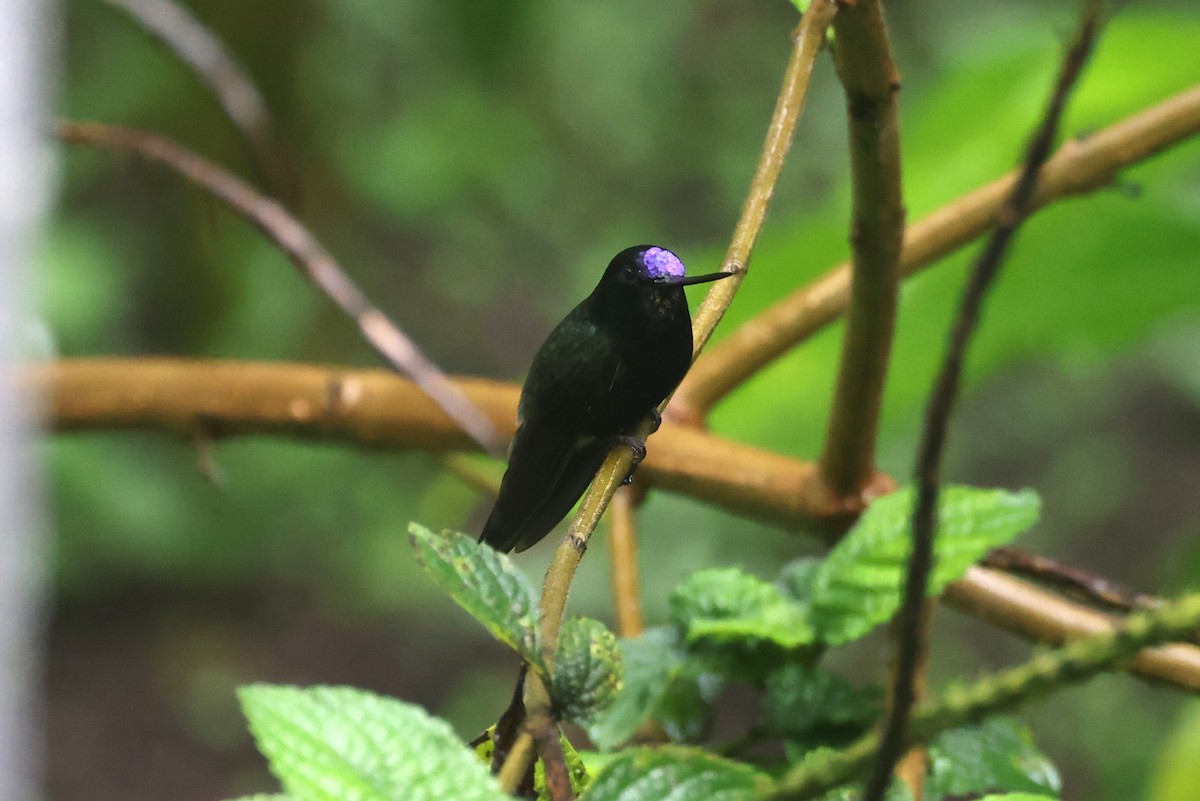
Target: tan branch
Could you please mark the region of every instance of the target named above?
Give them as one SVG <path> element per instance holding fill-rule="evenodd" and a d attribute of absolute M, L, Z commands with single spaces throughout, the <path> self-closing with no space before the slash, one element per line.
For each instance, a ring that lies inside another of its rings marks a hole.
<path fill-rule="evenodd" d="M 794 45 L 757 167 L 722 265 L 722 271 L 734 273 L 733 277 L 715 283 L 705 297 L 693 320 L 693 339 L 696 354 L 703 349 L 731 302 L 747 272 L 755 243 L 764 223 L 769 204 L 793 138 L 796 125 L 805 101 L 816 59 L 824 45 L 826 32 L 838 9 L 837 0 L 814 0 L 793 35 Z M 677 410 L 687 411 L 682 403 L 676 403 Z"/>
<path fill-rule="evenodd" d="M 830 422 L 820 463 L 821 478 L 840 496 L 855 496 L 865 489 L 875 472 L 874 451 L 898 303 L 899 265 L 905 214 L 902 197 L 900 145 L 896 95 L 900 87 L 899 74 L 893 60 L 880 0 L 862 0 L 840 12 L 834 24 L 837 41 L 833 56 L 846 96 L 849 125 L 853 200 L 852 204 L 851 243 L 854 256 L 847 324 Z"/>
<path fill-rule="evenodd" d="M 609 513 L 610 527 L 608 540 L 609 544 L 611 580 L 618 635 L 623 638 L 633 638 L 639 636 L 644 629 L 637 556 L 636 512 L 631 487 L 623 487 L 614 496 Z"/>
<path fill-rule="evenodd" d="M 949 605 L 1018 636 L 1051 645 L 1058 645 L 1072 639 L 1115 629 L 1120 619 L 1102 613 L 995 570 L 975 566 L 960 580 L 948 586 L 944 598 Z M 1140 651 L 1132 661 L 1131 669 L 1144 677 L 1200 692 L 1200 647 L 1177 643 Z"/>
<path fill-rule="evenodd" d="M 750 319 L 696 362 L 680 389 L 676 400 L 701 418 L 722 398 L 780 355 L 835 320 L 846 309 L 850 294 L 850 266 L 844 263 Z M 1066 142 L 1044 167 L 1032 202 L 1035 209 L 1059 200 L 1108 187 L 1122 170 L 1200 133 L 1200 85 L 1091 135 Z M 948 255 L 990 230 L 1017 177 L 1015 172 L 982 187 L 937 210 L 906 229 L 899 270 L 905 277 Z"/>
<path fill-rule="evenodd" d="M 411 382 L 383 370 L 352 370 L 302 365 L 168 359 L 81 359 L 46 363 L 29 368 L 25 384 L 45 401 L 45 425 L 57 433 L 150 430 L 174 434 L 189 442 L 199 426 L 212 436 L 270 435 L 336 442 L 359 447 L 440 451 L 474 448 L 472 441 Z M 850 513 L 824 492 L 813 465 L 666 421 L 655 436 L 654 446 L 638 472 L 659 487 L 792 530 L 836 532 L 851 519 Z M 1054 644 L 1111 626 L 1113 618 L 991 569 L 975 568 L 945 592 L 949 604 L 1027 639 Z M 1200 691 L 1200 647 L 1173 645 L 1141 652 L 1132 665 L 1140 675 Z M 515 385 L 475 379 L 457 379 L 458 386 L 504 431 L 513 425 L 518 389 Z"/>

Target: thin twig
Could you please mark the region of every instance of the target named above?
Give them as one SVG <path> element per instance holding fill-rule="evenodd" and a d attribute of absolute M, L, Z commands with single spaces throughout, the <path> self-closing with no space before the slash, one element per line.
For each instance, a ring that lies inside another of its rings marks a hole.
<path fill-rule="evenodd" d="M 834 24 L 837 45 L 834 49 L 834 61 L 845 90 L 849 124 L 853 201 L 851 236 L 854 263 L 846 327 L 832 410 L 820 465 L 823 479 L 838 496 L 856 496 L 867 488 L 875 471 L 875 444 L 895 322 L 899 288 L 899 261 L 903 237 L 905 213 L 902 196 L 900 144 L 896 97 L 901 83 L 893 58 L 880 0 L 861 0 L 840 12 Z"/>
<path fill-rule="evenodd" d="M 493 424 L 385 314 L 374 306 L 307 229 L 278 202 L 263 195 L 237 177 L 165 137 L 135 129 L 92 123 L 60 122 L 58 136 L 67 143 L 93 145 L 112 150 L 132 152 L 148 160 L 167 167 L 208 191 L 261 231 L 281 249 L 304 276 L 356 322 L 364 338 L 389 365 L 410 378 L 474 439 L 484 450 L 497 456 L 503 453 L 503 444 Z"/>
<path fill-rule="evenodd" d="M 641 606 L 641 597 L 638 571 L 636 517 L 631 487 L 626 486 L 617 491 L 613 499 L 609 514 L 610 525 L 609 538 L 611 579 L 618 636 L 624 638 L 635 638 L 644 631 L 644 619 Z"/>
<path fill-rule="evenodd" d="M 776 303 L 737 328 L 696 362 L 677 394 L 676 403 L 686 407 L 695 419 L 702 420 L 714 405 L 779 356 L 836 320 L 846 310 L 850 295 L 850 265 L 843 263 Z M 1032 203 L 1037 209 L 1063 199 L 1109 187 L 1120 172 L 1200 133 L 1200 86 L 1194 87 L 1084 138 L 1067 141 L 1042 169 Z M 990 231 L 1017 178 L 1015 171 L 946 205 L 907 227 L 900 263 L 901 275 L 907 278 Z"/>
<path fill-rule="evenodd" d="M 228 51 L 218 37 L 183 6 L 170 0 L 105 0 L 108 4 L 124 11 L 161 42 L 182 62 L 189 67 L 216 98 L 226 115 L 246 140 L 266 180 L 277 194 L 290 195 L 290 180 L 273 133 L 271 118 L 265 101 L 246 71 Z"/>
<path fill-rule="evenodd" d="M 917 744 L 906 751 L 897 762 L 894 774 L 907 786 L 910 796 L 914 799 L 924 799 L 925 779 L 929 769 L 929 756 L 927 747 L 923 744 Z M 914 676 L 914 703 L 920 703 L 928 698 L 929 686 L 929 652 L 927 648 L 922 654 Z M 932 623 L 933 603 L 926 605 L 922 619 L 922 636 L 927 642 Z"/>
<path fill-rule="evenodd" d="M 992 550 L 981 562 L 983 566 L 1031 578 L 1041 583 L 1048 584 L 1076 597 L 1107 608 L 1123 611 L 1131 611 L 1137 608 L 1153 608 L 1161 604 L 1161 600 L 1153 596 L 1138 592 L 1096 573 L 1014 546 L 1008 546 Z"/>
<path fill-rule="evenodd" d="M 198 426 L 206 425 L 215 436 L 264 435 L 346 443 L 355 447 L 441 451 L 472 447 L 470 439 L 413 383 L 384 370 L 346 370 L 305 365 L 174 359 L 73 359 L 27 366 L 22 383 L 34 396 L 45 399 L 43 424 L 57 433 L 147 430 L 170 434 L 190 443 Z M 655 486 L 791 530 L 836 532 L 845 521 L 841 507 L 826 503 L 813 465 L 666 421 L 655 437 L 655 446 L 639 469 Z M 1114 621 L 1106 615 L 993 569 L 973 568 L 946 589 L 946 603 L 1019 636 L 1049 645 L 1113 628 Z M 1139 675 L 1200 691 L 1200 647 L 1173 645 L 1141 652 L 1131 665 Z M 519 389 L 514 385 L 479 379 L 457 379 L 460 388 L 507 433 L 512 433 Z"/>
<path fill-rule="evenodd" d="M 922 706 L 913 717 L 912 727 L 905 740 L 906 745 L 926 742 L 944 731 L 976 722 L 1117 667 L 1141 649 L 1178 638 L 1200 625 L 1200 594 L 1192 594 L 1155 610 L 1134 615 L 1119 629 L 1079 640 L 1055 651 L 1038 654 L 1022 665 L 995 673 L 966 688 L 949 691 L 941 701 Z M 819 754 L 794 767 L 769 791 L 758 801 L 803 801 L 814 798 L 859 776 L 880 749 L 880 734 L 873 730 L 842 751 Z"/>
<path fill-rule="evenodd" d="M 813 0 L 793 35 L 794 45 L 757 167 L 721 267 L 721 271 L 733 273 L 732 277 L 713 284 L 693 319 L 693 336 L 695 355 L 700 353 L 731 303 L 748 269 L 753 249 L 763 225 L 774 189 L 793 138 L 796 125 L 804 105 L 816 59 L 824 45 L 826 31 L 839 9 L 836 0 Z"/>
<path fill-rule="evenodd" d="M 1051 152 L 1064 106 L 1092 49 L 1099 24 L 1099 2 L 1087 2 L 1078 33 L 1066 55 L 1046 114 L 1028 149 L 1021 174 L 1010 199 L 1001 212 L 1000 222 L 972 270 L 954 323 L 943 365 L 930 397 L 914 470 L 917 490 L 912 526 L 913 546 L 906 575 L 903 604 L 897 615 L 897 644 L 895 678 L 878 751 L 863 795 L 864 801 L 878 801 L 882 799 L 906 743 L 909 718 L 915 698 L 914 676 L 929 644 L 921 623 L 925 613 L 928 580 L 935 562 L 934 545 L 941 459 L 950 416 L 958 391 L 965 355 L 979 320 L 983 299 L 997 274 L 1016 230 L 1028 215 L 1039 171 Z"/>

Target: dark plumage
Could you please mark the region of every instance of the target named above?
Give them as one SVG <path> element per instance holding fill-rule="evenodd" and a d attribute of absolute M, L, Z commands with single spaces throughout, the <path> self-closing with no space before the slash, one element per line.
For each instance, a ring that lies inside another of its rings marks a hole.
<path fill-rule="evenodd" d="M 726 277 L 727 272 L 687 278 L 682 263 L 671 251 L 643 244 L 621 251 L 610 263 L 595 289 L 556 326 L 536 355 L 523 388 L 519 408 L 519 423 L 498 498 L 479 539 L 500 551 L 523 550 L 540 541 L 568 512 L 581 496 L 618 437 L 629 433 L 680 383 L 690 365 L 692 353 L 691 321 L 683 286 Z"/>

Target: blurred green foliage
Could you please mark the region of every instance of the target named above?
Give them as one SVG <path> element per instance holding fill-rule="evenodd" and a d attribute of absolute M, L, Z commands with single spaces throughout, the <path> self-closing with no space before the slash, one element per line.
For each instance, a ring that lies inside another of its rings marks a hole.
<path fill-rule="evenodd" d="M 786 2 L 593 3 L 341 0 L 195 1 L 191 9 L 225 40 L 265 92 L 297 189 L 290 202 L 362 287 L 447 369 L 517 380 L 546 332 L 591 286 L 612 253 L 633 242 L 663 242 L 699 272 L 717 264 L 752 172 L 786 59 L 796 11 Z M 1126 174 L 1119 186 L 1042 211 L 1023 230 L 989 305 L 969 366 L 968 396 L 952 441 L 951 468 L 975 483 L 1037 486 L 1045 501 L 1045 523 L 1029 541 L 1050 552 L 1074 541 L 1087 554 L 1130 554 L 1131 577 L 1174 589 L 1200 574 L 1198 500 L 1155 473 L 1196 467 L 1196 435 L 1163 439 L 1194 448 L 1173 461 L 1151 460 L 1132 420 L 1156 417 L 1198 431 L 1197 350 L 1200 346 L 1200 143 L 1191 141 Z M 324 446 L 259 440 L 219 443 L 214 454 L 228 483 L 206 484 L 187 443 L 125 433 L 48 439 L 59 592 L 64 601 L 97 604 L 126 584 L 229 588 L 269 580 L 310 587 L 330 614 L 424 620 L 463 633 L 451 606 L 420 580 L 403 535 L 409 520 L 473 531 L 487 504 L 420 454 L 365 454 Z M 43 315 L 61 355 L 143 354 L 375 364 L 353 328 L 299 278 L 281 255 L 216 203 L 162 171 L 110 153 L 62 152 L 62 200 L 46 238 Z M 912 221 L 1013 167 L 1041 109 L 1075 10 L 1074 3 L 914 1 L 888 4 L 901 70 L 905 194 Z M 160 131 L 251 178 L 258 178 L 246 147 L 192 74 L 119 12 L 96 0 L 69 0 L 59 113 Z M 843 104 L 829 60 L 823 60 L 750 274 L 718 337 L 846 256 L 848 200 Z M 1123 4 L 1109 26 L 1067 115 L 1066 132 L 1082 137 L 1194 83 L 1200 15 L 1193 3 Z M 667 591 L 692 569 L 733 562 L 761 575 L 813 545 L 686 500 L 655 494 L 643 513 L 646 613 L 664 620 Z M 712 427 L 724 435 L 809 459 L 820 450 L 840 345 L 836 327 L 779 360 L 717 408 Z M 908 472 L 916 426 L 971 249 L 906 283 L 881 432 L 880 467 L 901 477 Z M 1112 784 L 1100 757 L 1040 738 L 1045 750 L 1098 799 L 1138 797 L 1172 711 L 1167 704 L 1147 726 L 1145 755 Z M 602 549 L 594 549 L 572 598 L 575 610 L 608 615 Z M 1144 703 L 1129 682 L 1114 679 L 1104 712 L 1113 718 Z M 549 553 L 521 558 L 535 580 Z"/>

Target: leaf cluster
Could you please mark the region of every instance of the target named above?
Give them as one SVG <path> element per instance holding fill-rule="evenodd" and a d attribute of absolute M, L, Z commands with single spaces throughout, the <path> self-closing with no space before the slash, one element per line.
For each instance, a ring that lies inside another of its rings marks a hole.
<path fill-rule="evenodd" d="M 842 747 L 871 726 L 881 710 L 883 693 L 877 686 L 858 687 L 819 663 L 829 650 L 860 638 L 890 618 L 898 606 L 900 579 L 907 554 L 911 492 L 903 491 L 877 501 L 826 558 L 793 561 L 771 582 L 734 568 L 706 569 L 688 576 L 670 595 L 671 622 L 620 643 L 602 622 L 584 618 L 566 620 L 551 658 L 541 638 L 537 592 L 510 559 L 455 531 L 437 533 L 413 523 L 409 536 L 423 569 L 495 638 L 519 654 L 549 687 L 555 719 L 582 725 L 597 750 L 578 751 L 563 738 L 574 791 L 587 801 L 674 799 L 752 799 L 769 795 L 776 775 L 793 763 Z M 497 799 L 507 797 L 489 770 L 487 748 L 477 753 L 456 738 L 448 725 L 410 704 L 347 688 L 244 687 L 240 697 L 258 743 L 289 799 L 317 801 L 351 797 L 374 799 Z M 1009 720 L 992 719 L 978 726 L 951 731 L 930 744 L 929 799 L 1002 791 L 996 798 L 1057 798 L 1058 780 L 1052 765 L 1031 746 L 1027 733 Z M 1040 505 L 1035 493 L 948 487 L 940 504 L 939 566 L 929 592 L 937 593 L 992 547 L 1008 542 L 1035 523 Z M 754 726 L 734 742 L 712 743 L 714 705 L 724 687 L 745 683 L 758 693 L 760 713 Z M 834 791 L 828 798 L 856 798 L 853 788 Z M 550 798 L 544 780 L 535 784 L 536 796 Z M 890 797 L 904 799 L 908 792 L 897 784 Z"/>

